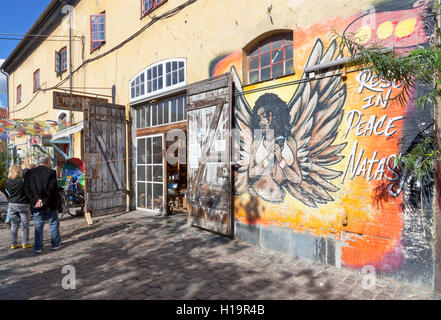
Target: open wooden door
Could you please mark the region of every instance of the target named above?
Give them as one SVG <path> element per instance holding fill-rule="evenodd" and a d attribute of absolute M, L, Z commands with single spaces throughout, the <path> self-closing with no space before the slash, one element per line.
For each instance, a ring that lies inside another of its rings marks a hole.
<path fill-rule="evenodd" d="M 91 213 L 92 217 L 97 216 L 114 213 L 126 212 L 127 196 L 126 173 L 126 133 L 125 106 L 96 102 L 87 102 L 84 112 L 84 150 L 85 164 L 86 212 Z"/>
<path fill-rule="evenodd" d="M 233 236 L 232 195 L 231 141 L 232 115 L 232 83 L 230 74 L 226 74 L 214 79 L 210 79 L 193 84 L 187 89 L 188 101 L 187 105 L 188 123 L 188 172 L 189 182 L 187 195 L 188 201 L 188 219 L 191 225 L 203 228 L 229 237 Z"/>

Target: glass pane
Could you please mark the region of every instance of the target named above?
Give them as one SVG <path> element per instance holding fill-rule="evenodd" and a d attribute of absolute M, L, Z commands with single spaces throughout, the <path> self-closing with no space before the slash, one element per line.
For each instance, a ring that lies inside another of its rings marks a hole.
<path fill-rule="evenodd" d="M 152 208 L 153 210 L 152 193 L 152 184 L 150 183 L 147 184 L 146 197 L 146 208 L 151 210 Z"/>
<path fill-rule="evenodd" d="M 184 68 L 184 62 L 180 61 L 182 62 L 179 62 L 179 68 Z"/>
<path fill-rule="evenodd" d="M 292 59 L 293 55 L 293 49 L 292 45 L 285 47 L 285 60 L 287 60 Z"/>
<path fill-rule="evenodd" d="M 166 73 L 170 73 L 171 71 L 171 64 L 172 63 L 168 62 L 166 64 Z"/>
<path fill-rule="evenodd" d="M 165 100 L 167 101 L 163 102 L 164 110 L 164 123 L 169 123 L 169 100 Z"/>
<path fill-rule="evenodd" d="M 177 71 L 174 71 L 172 74 L 172 84 L 174 85 L 178 83 L 178 75 Z"/>
<path fill-rule="evenodd" d="M 146 165 L 146 181 L 151 182 L 152 180 L 152 166 L 148 165 L 147 167 Z"/>
<path fill-rule="evenodd" d="M 262 53 L 270 51 L 270 43 L 265 43 L 267 44 L 262 45 L 260 51 L 260 53 Z"/>
<path fill-rule="evenodd" d="M 183 97 L 182 98 L 184 106 L 184 120 L 188 119 L 187 118 L 186 103 L 186 98 L 185 96 Z"/>
<path fill-rule="evenodd" d="M 135 90 L 135 95 L 137 98 L 140 94 L 140 91 L 138 85 Z"/>
<path fill-rule="evenodd" d="M 158 125 L 162 125 L 164 123 L 163 116 L 163 103 L 160 103 L 157 105 L 158 109 Z"/>
<path fill-rule="evenodd" d="M 172 99 L 171 100 L 171 122 L 173 122 L 177 121 L 177 100 L 178 99 L 174 98 Z"/>
<path fill-rule="evenodd" d="M 270 70 L 271 68 L 269 67 L 267 68 L 265 68 L 261 69 L 261 81 L 265 80 L 270 79 Z"/>
<path fill-rule="evenodd" d="M 163 210 L 163 185 L 161 184 L 154 184 L 153 187 L 153 210 L 155 211 L 162 212 Z"/>
<path fill-rule="evenodd" d="M 152 76 L 152 74 L 151 69 L 148 69 L 147 72 L 147 80 L 151 80 Z"/>
<path fill-rule="evenodd" d="M 162 182 L 163 180 L 163 167 L 161 166 L 153 166 L 153 181 L 158 182 Z"/>
<path fill-rule="evenodd" d="M 141 119 L 141 128 L 144 128 L 145 126 L 145 109 L 143 108 L 140 109 Z"/>
<path fill-rule="evenodd" d="M 272 54 L 272 64 L 280 62 L 283 60 L 283 51 L 281 50 L 276 50 L 278 51 L 273 51 Z"/>
<path fill-rule="evenodd" d="M 158 77 L 158 90 L 162 89 L 163 87 L 163 80 L 162 75 L 159 79 Z"/>
<path fill-rule="evenodd" d="M 285 45 L 290 44 L 294 43 L 293 42 L 293 34 L 286 34 L 285 37 Z"/>
<path fill-rule="evenodd" d="M 154 67 L 152 71 L 153 71 L 153 78 L 157 78 L 157 67 Z"/>
<path fill-rule="evenodd" d="M 180 121 L 184 120 L 184 102 L 182 98 L 178 98 L 178 121 Z"/>
<path fill-rule="evenodd" d="M 151 119 L 150 110 L 150 106 L 146 106 L 145 109 L 145 116 L 146 120 L 145 125 L 146 127 L 150 127 L 151 125 L 151 121 L 150 117 Z"/>
<path fill-rule="evenodd" d="M 290 60 L 285 62 L 285 72 L 286 76 L 288 74 L 292 74 L 294 72 L 293 69 L 293 60 Z"/>
<path fill-rule="evenodd" d="M 137 148 L 137 164 L 145 164 L 145 160 L 146 156 L 145 151 L 146 153 L 145 144 L 145 139 L 138 139 Z"/>
<path fill-rule="evenodd" d="M 283 37 L 281 36 L 277 36 L 272 43 L 272 49 L 281 48 L 283 44 Z"/>
<path fill-rule="evenodd" d="M 272 76 L 275 77 L 279 77 L 283 75 L 283 63 L 275 65 L 271 68 L 273 68 L 272 72 L 273 72 Z"/>
<path fill-rule="evenodd" d="M 152 86 L 152 90 L 155 91 L 157 90 L 157 79 L 156 79 L 152 81 L 153 85 Z"/>
<path fill-rule="evenodd" d="M 137 206 L 141 208 L 146 208 L 146 184 L 144 183 L 137 183 Z"/>
<path fill-rule="evenodd" d="M 152 126 L 156 126 L 157 124 L 157 105 L 153 105 L 151 106 L 152 112 L 151 111 L 152 116 Z"/>
<path fill-rule="evenodd" d="M 249 83 L 254 83 L 259 81 L 259 71 L 254 71 L 249 73 Z"/>
<path fill-rule="evenodd" d="M 158 77 L 162 76 L 163 72 L 163 65 L 161 64 L 157 66 L 158 70 Z"/>
<path fill-rule="evenodd" d="M 171 74 L 167 74 L 166 77 L 166 85 L 167 87 L 171 85 Z"/>
<path fill-rule="evenodd" d="M 258 57 L 253 58 L 249 59 L 249 70 L 257 69 L 259 65 L 258 66 L 259 61 Z"/>
<path fill-rule="evenodd" d="M 135 113 L 136 121 L 136 128 L 139 129 L 140 127 L 140 109 L 136 109 Z"/>
<path fill-rule="evenodd" d="M 153 163 L 156 164 L 162 164 L 162 137 L 158 136 L 153 138 Z"/>
<path fill-rule="evenodd" d="M 144 166 L 137 166 L 137 180 L 140 181 L 146 181 L 146 167 Z"/>
<path fill-rule="evenodd" d="M 262 67 L 270 65 L 270 53 L 265 54 L 261 55 L 261 57 L 260 66 Z"/>
<path fill-rule="evenodd" d="M 145 94 L 145 88 L 144 84 L 142 84 L 140 85 L 141 91 L 140 89 L 140 94 L 143 95 Z"/>
<path fill-rule="evenodd" d="M 147 138 L 146 149 L 146 162 L 147 164 L 151 164 L 152 162 L 152 138 Z"/>
<path fill-rule="evenodd" d="M 178 62 L 174 61 L 172 63 L 172 69 L 173 71 L 177 70 L 178 66 L 177 68 L 177 63 Z"/>
<path fill-rule="evenodd" d="M 184 80 L 184 69 L 180 69 L 179 72 L 179 83 L 184 82 L 185 78 Z"/>

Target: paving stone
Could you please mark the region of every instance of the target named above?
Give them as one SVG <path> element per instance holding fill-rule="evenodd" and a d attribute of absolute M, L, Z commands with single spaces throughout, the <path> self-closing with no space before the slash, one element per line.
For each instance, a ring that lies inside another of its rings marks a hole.
<path fill-rule="evenodd" d="M 54 253 L 48 250 L 50 244 L 46 235 L 46 246 L 42 255 L 20 253 L 11 260 L 8 248 L 0 248 L 0 273 L 2 277 L 0 285 L 0 299 L 8 300 L 17 299 L 118 299 L 122 300 L 165 299 L 208 299 L 212 300 L 307 299 L 441 299 L 441 295 L 420 288 L 378 278 L 376 290 L 362 290 L 360 273 L 349 270 L 326 266 L 268 250 L 254 247 L 238 240 L 231 241 L 188 225 L 185 216 L 179 215 L 163 218 L 137 212 L 95 218 L 93 226 L 86 226 L 83 219 L 61 219 L 61 233 L 67 247 Z M 62 267 L 69 264 L 76 268 L 77 290 L 62 290 L 61 283 L 64 276 L 61 272 Z M 0 228 L 0 243 L 8 243 L 8 230 Z M 12 272 L 20 267 L 20 273 Z"/>

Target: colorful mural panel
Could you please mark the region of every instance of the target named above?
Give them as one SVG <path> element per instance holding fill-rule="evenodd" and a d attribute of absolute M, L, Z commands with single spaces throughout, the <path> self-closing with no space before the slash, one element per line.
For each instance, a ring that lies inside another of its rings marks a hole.
<path fill-rule="evenodd" d="M 401 90 L 403 83 L 385 81 L 365 69 L 351 70 L 342 78 L 340 70 L 327 70 L 311 79 L 303 73 L 305 67 L 328 62 L 347 56 L 347 52 L 337 52 L 338 45 L 329 37 L 332 31 L 354 35 L 366 43 L 381 41 L 386 46 L 393 46 L 402 52 L 418 45 L 427 45 L 431 36 L 430 19 L 426 13 L 427 1 L 403 1 L 397 6 L 397 1 L 384 1 L 375 9 L 352 17 L 337 18 L 294 31 L 294 75 L 242 87 L 242 72 L 237 70 L 242 64 L 242 51 L 236 51 L 217 60 L 212 69 L 212 76 L 233 70 L 239 91 L 252 92 L 236 96 L 235 123 L 240 133 L 240 160 L 235 181 L 235 220 L 246 224 L 287 227 L 295 231 L 333 239 L 343 242 L 342 263 L 348 267 L 374 266 L 381 271 L 393 271 L 404 264 L 406 252 L 404 237 L 406 201 L 403 187 L 408 176 L 399 172 L 396 163 L 397 157 L 404 152 L 403 139 L 413 140 L 433 122 L 429 110 L 423 118 L 427 123 L 417 123 L 413 118 L 416 108 L 411 101 L 405 108 L 393 99 Z M 414 91 L 410 101 L 422 92 Z M 272 129 L 272 135 L 267 134 Z"/>

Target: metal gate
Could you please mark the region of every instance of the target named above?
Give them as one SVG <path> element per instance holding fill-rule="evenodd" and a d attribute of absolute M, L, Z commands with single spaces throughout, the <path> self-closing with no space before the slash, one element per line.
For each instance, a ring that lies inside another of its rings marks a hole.
<path fill-rule="evenodd" d="M 215 79 L 211 79 L 190 85 L 187 91 L 188 99 L 187 107 L 188 121 L 188 175 L 189 179 L 188 194 L 188 219 L 191 225 L 199 227 L 231 237 L 233 233 L 232 226 L 232 180 L 231 157 L 231 140 L 230 136 L 232 119 L 232 82 L 231 75 L 227 74 Z"/>
<path fill-rule="evenodd" d="M 91 213 L 92 217 L 113 213 L 126 212 L 127 196 L 126 173 L 126 135 L 125 106 L 90 101 L 86 103 L 84 114 L 84 152 L 85 164 L 86 212 Z"/>

